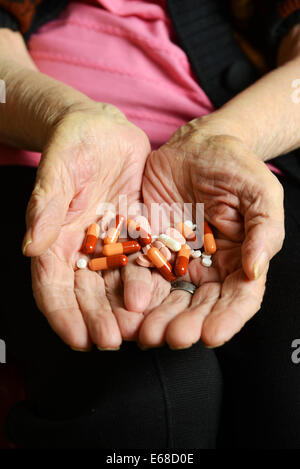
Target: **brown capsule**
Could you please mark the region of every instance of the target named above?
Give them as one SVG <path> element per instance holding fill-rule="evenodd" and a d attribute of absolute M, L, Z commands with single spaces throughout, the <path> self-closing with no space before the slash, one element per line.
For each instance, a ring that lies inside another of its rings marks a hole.
<path fill-rule="evenodd" d="M 126 255 L 120 254 L 122 255 L 118 255 L 107 257 L 95 258 L 89 261 L 88 266 L 91 270 L 95 271 L 106 270 L 113 268 L 118 268 L 124 266 L 128 263 L 128 259 Z"/>
<path fill-rule="evenodd" d="M 189 262 L 189 260 L 191 252 L 191 247 L 186 244 L 184 244 L 178 254 L 176 260 L 174 271 L 176 276 L 183 276 L 186 274 Z"/>
<path fill-rule="evenodd" d="M 140 235 L 137 237 L 137 241 L 143 246 L 149 245 L 152 241 L 152 239 L 151 235 L 144 230 L 140 225 L 133 220 L 129 219 L 127 222 L 127 226 L 130 237 L 130 232 L 136 232 Z"/>
<path fill-rule="evenodd" d="M 140 251 L 141 247 L 139 243 L 138 242 L 134 240 L 130 240 L 130 241 L 114 243 L 105 245 L 102 250 L 103 255 L 106 256 L 110 256 L 120 254 L 128 254 Z"/>
<path fill-rule="evenodd" d="M 92 223 L 88 228 L 86 236 L 84 242 L 83 247 L 83 251 L 88 254 L 92 254 L 95 250 L 99 235 L 100 229 L 99 225 L 96 223 Z"/>
<path fill-rule="evenodd" d="M 213 233 L 209 225 L 205 220 L 204 223 L 204 234 L 203 239 L 204 249 L 207 254 L 214 254 L 216 251 L 216 245 Z"/>
<path fill-rule="evenodd" d="M 172 267 L 170 264 L 157 248 L 153 247 L 151 247 L 147 252 L 147 256 L 151 262 L 152 262 L 162 275 L 164 278 L 170 282 L 174 281 L 177 278 L 173 275 L 172 271 Z"/>
<path fill-rule="evenodd" d="M 123 215 L 118 215 L 117 214 L 115 224 L 113 221 L 113 226 L 109 229 L 105 238 L 104 239 L 104 244 L 109 244 L 116 243 L 120 235 L 125 218 Z"/>

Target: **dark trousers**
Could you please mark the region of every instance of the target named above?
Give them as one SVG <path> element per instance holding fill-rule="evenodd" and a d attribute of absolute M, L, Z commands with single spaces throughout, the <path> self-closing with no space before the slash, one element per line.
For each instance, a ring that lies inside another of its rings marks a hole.
<path fill-rule="evenodd" d="M 2 300 L 0 306 L 0 338 L 6 340 L 8 352 L 21 363 L 26 379 L 26 401 L 17 404 L 10 411 L 5 424 L 5 434 L 21 448 L 212 448 L 216 447 L 271 448 L 300 448 L 300 366 L 292 362 L 292 341 L 300 336 L 299 285 L 300 262 L 299 213 L 300 188 L 288 180 L 283 178 L 286 196 L 286 239 L 283 251 L 272 261 L 265 298 L 261 310 L 231 342 L 216 351 L 206 349 L 200 341 L 189 350 L 173 352 L 166 347 L 143 352 L 133 343 L 125 342 L 119 352 L 102 352 L 96 349 L 87 353 L 74 352 L 57 337 L 35 305 L 31 292 L 30 261 L 22 256 L 20 246 L 25 229 L 24 218 L 26 206 L 35 179 L 35 170 L 30 168 L 1 167 L 2 228 L 1 233 L 1 274 Z"/>

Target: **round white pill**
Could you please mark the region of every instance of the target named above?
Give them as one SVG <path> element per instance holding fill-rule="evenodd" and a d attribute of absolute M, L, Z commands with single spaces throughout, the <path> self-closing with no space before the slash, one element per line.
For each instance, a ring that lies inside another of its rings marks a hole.
<path fill-rule="evenodd" d="M 184 224 L 188 227 L 193 230 L 195 230 L 196 226 L 191 220 L 188 220 L 184 221 Z"/>
<path fill-rule="evenodd" d="M 212 265 L 212 261 L 210 257 L 203 257 L 202 255 L 202 259 L 201 261 L 203 266 L 208 267 L 210 267 Z"/>
<path fill-rule="evenodd" d="M 199 250 L 192 250 L 191 253 L 191 257 L 194 259 L 200 258 L 201 256 L 201 251 Z"/>
<path fill-rule="evenodd" d="M 202 253 L 202 257 L 207 258 L 211 259 L 209 258 L 211 258 L 211 254 L 208 254 L 204 252 Z"/>
<path fill-rule="evenodd" d="M 87 260 L 84 258 L 80 258 L 78 259 L 76 264 L 79 269 L 85 269 L 87 266 Z"/>

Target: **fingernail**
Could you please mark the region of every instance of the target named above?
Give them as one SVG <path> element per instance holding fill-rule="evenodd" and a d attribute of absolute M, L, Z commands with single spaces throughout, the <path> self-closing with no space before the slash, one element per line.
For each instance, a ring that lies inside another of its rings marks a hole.
<path fill-rule="evenodd" d="M 184 350 L 192 347 L 193 345 L 193 343 L 188 345 L 176 347 L 169 346 L 170 349 L 175 351 L 176 350 Z"/>
<path fill-rule="evenodd" d="M 97 346 L 97 349 L 101 351 L 116 351 L 120 350 L 120 347 L 116 348 L 101 348 Z"/>
<path fill-rule="evenodd" d="M 29 244 L 33 243 L 32 242 L 31 238 L 29 238 L 29 240 L 28 238 L 24 244 L 23 243 L 22 252 L 24 256 L 26 251 L 26 250 Z"/>
<path fill-rule="evenodd" d="M 256 281 L 264 270 L 268 261 L 268 257 L 266 253 L 264 251 L 259 257 L 257 261 L 255 262 L 254 267 L 254 277 Z"/>
<path fill-rule="evenodd" d="M 89 352 L 92 350 L 90 349 L 82 349 L 78 348 L 70 347 L 73 351 L 82 352 Z"/>
<path fill-rule="evenodd" d="M 137 346 L 143 351 L 149 350 L 150 348 L 150 347 L 142 345 L 137 343 Z"/>
<path fill-rule="evenodd" d="M 223 343 L 216 345 L 212 346 L 208 346 L 204 344 L 205 348 L 210 349 L 212 349 L 220 347 L 224 345 L 225 343 L 224 341 Z"/>

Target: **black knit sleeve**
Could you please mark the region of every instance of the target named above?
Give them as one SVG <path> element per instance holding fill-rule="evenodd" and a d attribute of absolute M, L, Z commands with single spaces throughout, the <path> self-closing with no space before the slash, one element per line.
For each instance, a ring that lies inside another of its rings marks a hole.
<path fill-rule="evenodd" d="M 18 31 L 19 29 L 18 21 L 8 12 L 0 8 L 0 28 L 8 28 L 15 31 Z"/>
<path fill-rule="evenodd" d="M 29 38 L 39 27 L 57 17 L 67 4 L 69 0 L 0 0 L 0 28 L 9 28 L 15 31 L 20 31 L 27 42 Z"/>
<path fill-rule="evenodd" d="M 269 18 L 267 31 L 267 35 L 268 41 L 270 45 L 274 46 L 278 45 L 279 41 L 287 34 L 292 27 L 300 22 L 300 0 L 282 0 L 280 1 L 271 1 L 267 2 L 269 11 L 268 18 Z"/>

